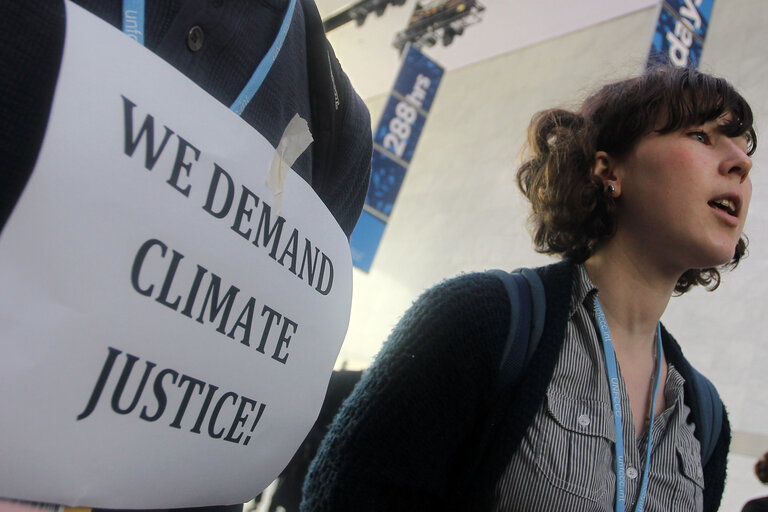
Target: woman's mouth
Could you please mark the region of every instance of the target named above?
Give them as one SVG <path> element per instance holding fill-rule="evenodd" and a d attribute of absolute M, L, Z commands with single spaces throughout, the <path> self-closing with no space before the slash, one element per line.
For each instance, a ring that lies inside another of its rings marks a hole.
<path fill-rule="evenodd" d="M 723 199 L 711 200 L 708 204 L 712 207 L 719 209 L 734 217 L 737 217 L 737 205 L 732 199 Z"/>

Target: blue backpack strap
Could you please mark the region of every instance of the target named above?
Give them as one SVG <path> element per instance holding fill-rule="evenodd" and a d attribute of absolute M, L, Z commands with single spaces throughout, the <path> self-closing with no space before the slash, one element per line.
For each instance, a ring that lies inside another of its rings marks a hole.
<path fill-rule="evenodd" d="M 510 303 L 510 325 L 508 335 L 502 355 L 497 388 L 502 389 L 517 382 L 522 374 L 523 370 L 535 351 L 543 331 L 546 304 L 543 285 L 537 273 L 530 269 L 519 269 L 511 273 L 496 269 L 489 272 L 501 280 L 507 291 Z"/>
<path fill-rule="evenodd" d="M 498 269 L 487 271 L 501 280 L 508 294 L 510 306 L 510 324 L 502 355 L 495 389 L 486 402 L 488 406 L 486 413 L 477 423 L 478 430 L 466 459 L 459 470 L 455 484 L 456 492 L 476 475 L 477 471 L 486 455 L 486 449 L 493 430 L 504 409 L 504 405 L 500 399 L 505 389 L 518 383 L 526 366 L 537 346 L 543 330 L 546 304 L 543 285 L 536 271 L 524 269 L 512 273 Z M 447 506 L 455 505 L 454 494 L 449 493 Z"/>
<path fill-rule="evenodd" d="M 460 475 L 456 482 L 457 490 L 473 477 L 486 454 L 486 448 L 493 429 L 504 408 L 500 398 L 504 390 L 518 382 L 527 363 L 536 347 L 543 328 L 545 302 L 543 285 L 535 272 L 526 270 L 512 273 L 501 270 L 487 271 L 501 280 L 508 294 L 510 306 L 510 323 L 507 338 L 503 349 L 495 388 L 486 401 L 488 408 L 482 418 L 478 418 L 477 435 L 473 436 L 474 442 L 460 471 Z M 525 276 L 530 271 L 534 276 Z M 536 339 L 531 338 L 531 334 L 536 334 Z"/>
<path fill-rule="evenodd" d="M 696 429 L 699 434 L 698 438 L 700 442 L 702 467 L 706 465 L 714 450 L 719 438 L 722 427 L 723 417 L 723 405 L 715 387 L 705 376 L 692 367 L 693 382 L 692 382 L 696 400 L 698 404 L 700 413 L 699 421 L 696 425 Z"/>
<path fill-rule="evenodd" d="M 531 320 L 531 298 L 526 280 L 518 273 L 511 273 L 495 270 L 490 272 L 500 278 L 508 293 L 510 305 L 510 324 L 507 338 L 501 358 L 499 370 L 498 388 L 503 389 L 521 374 L 524 366 L 528 349 Z"/>
<path fill-rule="evenodd" d="M 538 346 L 540 340 L 544 329 L 546 306 L 546 300 L 544 286 L 538 274 L 534 270 L 527 268 L 523 268 L 518 270 L 528 283 L 532 301 L 531 329 L 530 334 L 528 351 L 525 362 L 527 364 Z"/>

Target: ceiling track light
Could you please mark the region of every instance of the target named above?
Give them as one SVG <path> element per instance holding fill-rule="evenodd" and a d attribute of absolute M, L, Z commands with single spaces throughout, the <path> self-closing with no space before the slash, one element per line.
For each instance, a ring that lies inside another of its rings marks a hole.
<path fill-rule="evenodd" d="M 323 20 L 324 29 L 326 33 L 351 21 L 355 22 L 357 26 L 362 26 L 368 16 L 372 11 L 377 17 L 382 16 L 389 5 L 397 6 L 401 6 L 405 4 L 406 0 L 360 0 L 346 7 Z"/>
<path fill-rule="evenodd" d="M 401 52 L 409 43 L 418 48 L 424 46 L 430 47 L 434 45 L 441 40 L 444 47 L 453 43 L 455 37 L 462 35 L 466 27 L 482 21 L 481 13 L 486 9 L 480 3 L 474 0 L 422 0 L 417 3 L 408 25 L 406 29 L 396 34 L 393 46 Z"/>

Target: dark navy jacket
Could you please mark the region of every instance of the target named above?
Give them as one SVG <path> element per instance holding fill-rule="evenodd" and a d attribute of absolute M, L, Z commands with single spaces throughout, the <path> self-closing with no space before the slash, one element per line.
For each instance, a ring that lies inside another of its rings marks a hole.
<path fill-rule="evenodd" d="M 288 122 L 296 112 L 309 122 L 315 142 L 295 163 L 294 168 L 316 191 L 349 237 L 361 211 L 368 185 L 372 142 L 369 113 L 342 70 L 325 36 L 317 9 L 312 0 L 301 0 L 297 5 L 285 43 L 259 91 L 243 113 L 243 119 L 263 134 L 273 146 L 277 145 Z M 225 105 L 232 104 L 271 45 L 282 21 L 289 0 L 152 0 L 146 2 L 145 45 Z M 60 63 L 65 25 L 64 4 L 59 0 L 26 0 L 22 2 L 4 2 L 0 22 L 0 208 L 0 229 L 4 224 L 32 170 L 44 133 Z M 79 4 L 118 28 L 121 24 L 121 0 L 74 0 Z M 194 26 L 202 37 L 197 46 L 189 43 L 189 33 Z"/>

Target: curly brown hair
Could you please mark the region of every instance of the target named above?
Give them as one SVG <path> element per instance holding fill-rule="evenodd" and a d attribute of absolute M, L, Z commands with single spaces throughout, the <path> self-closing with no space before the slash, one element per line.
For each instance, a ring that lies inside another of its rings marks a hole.
<path fill-rule="evenodd" d="M 755 465 L 755 473 L 759 480 L 763 483 L 768 483 L 768 452 L 765 452 L 762 457 Z"/>
<path fill-rule="evenodd" d="M 605 193 L 602 180 L 591 172 L 597 151 L 604 151 L 618 159 L 628 154 L 643 136 L 653 131 L 667 133 L 719 119 L 725 114 L 731 115 L 718 129 L 729 137 L 747 135 L 749 156 L 753 154 L 757 144 L 752 111 L 748 103 L 726 80 L 690 69 L 667 67 L 656 67 L 646 71 L 643 75 L 606 85 L 587 98 L 578 111 L 552 109 L 540 112 L 534 116 L 528 130 L 527 155 L 517 172 L 518 187 L 532 204 L 531 221 L 535 248 L 538 252 L 560 255 L 581 263 L 591 256 L 600 243 L 612 237 L 616 229 L 616 201 Z M 720 269 L 735 267 L 746 252 L 747 240 L 742 234 L 731 261 L 717 268 L 690 269 L 679 278 L 674 292 L 681 295 L 695 285 L 702 285 L 713 291 L 720 283 Z"/>

